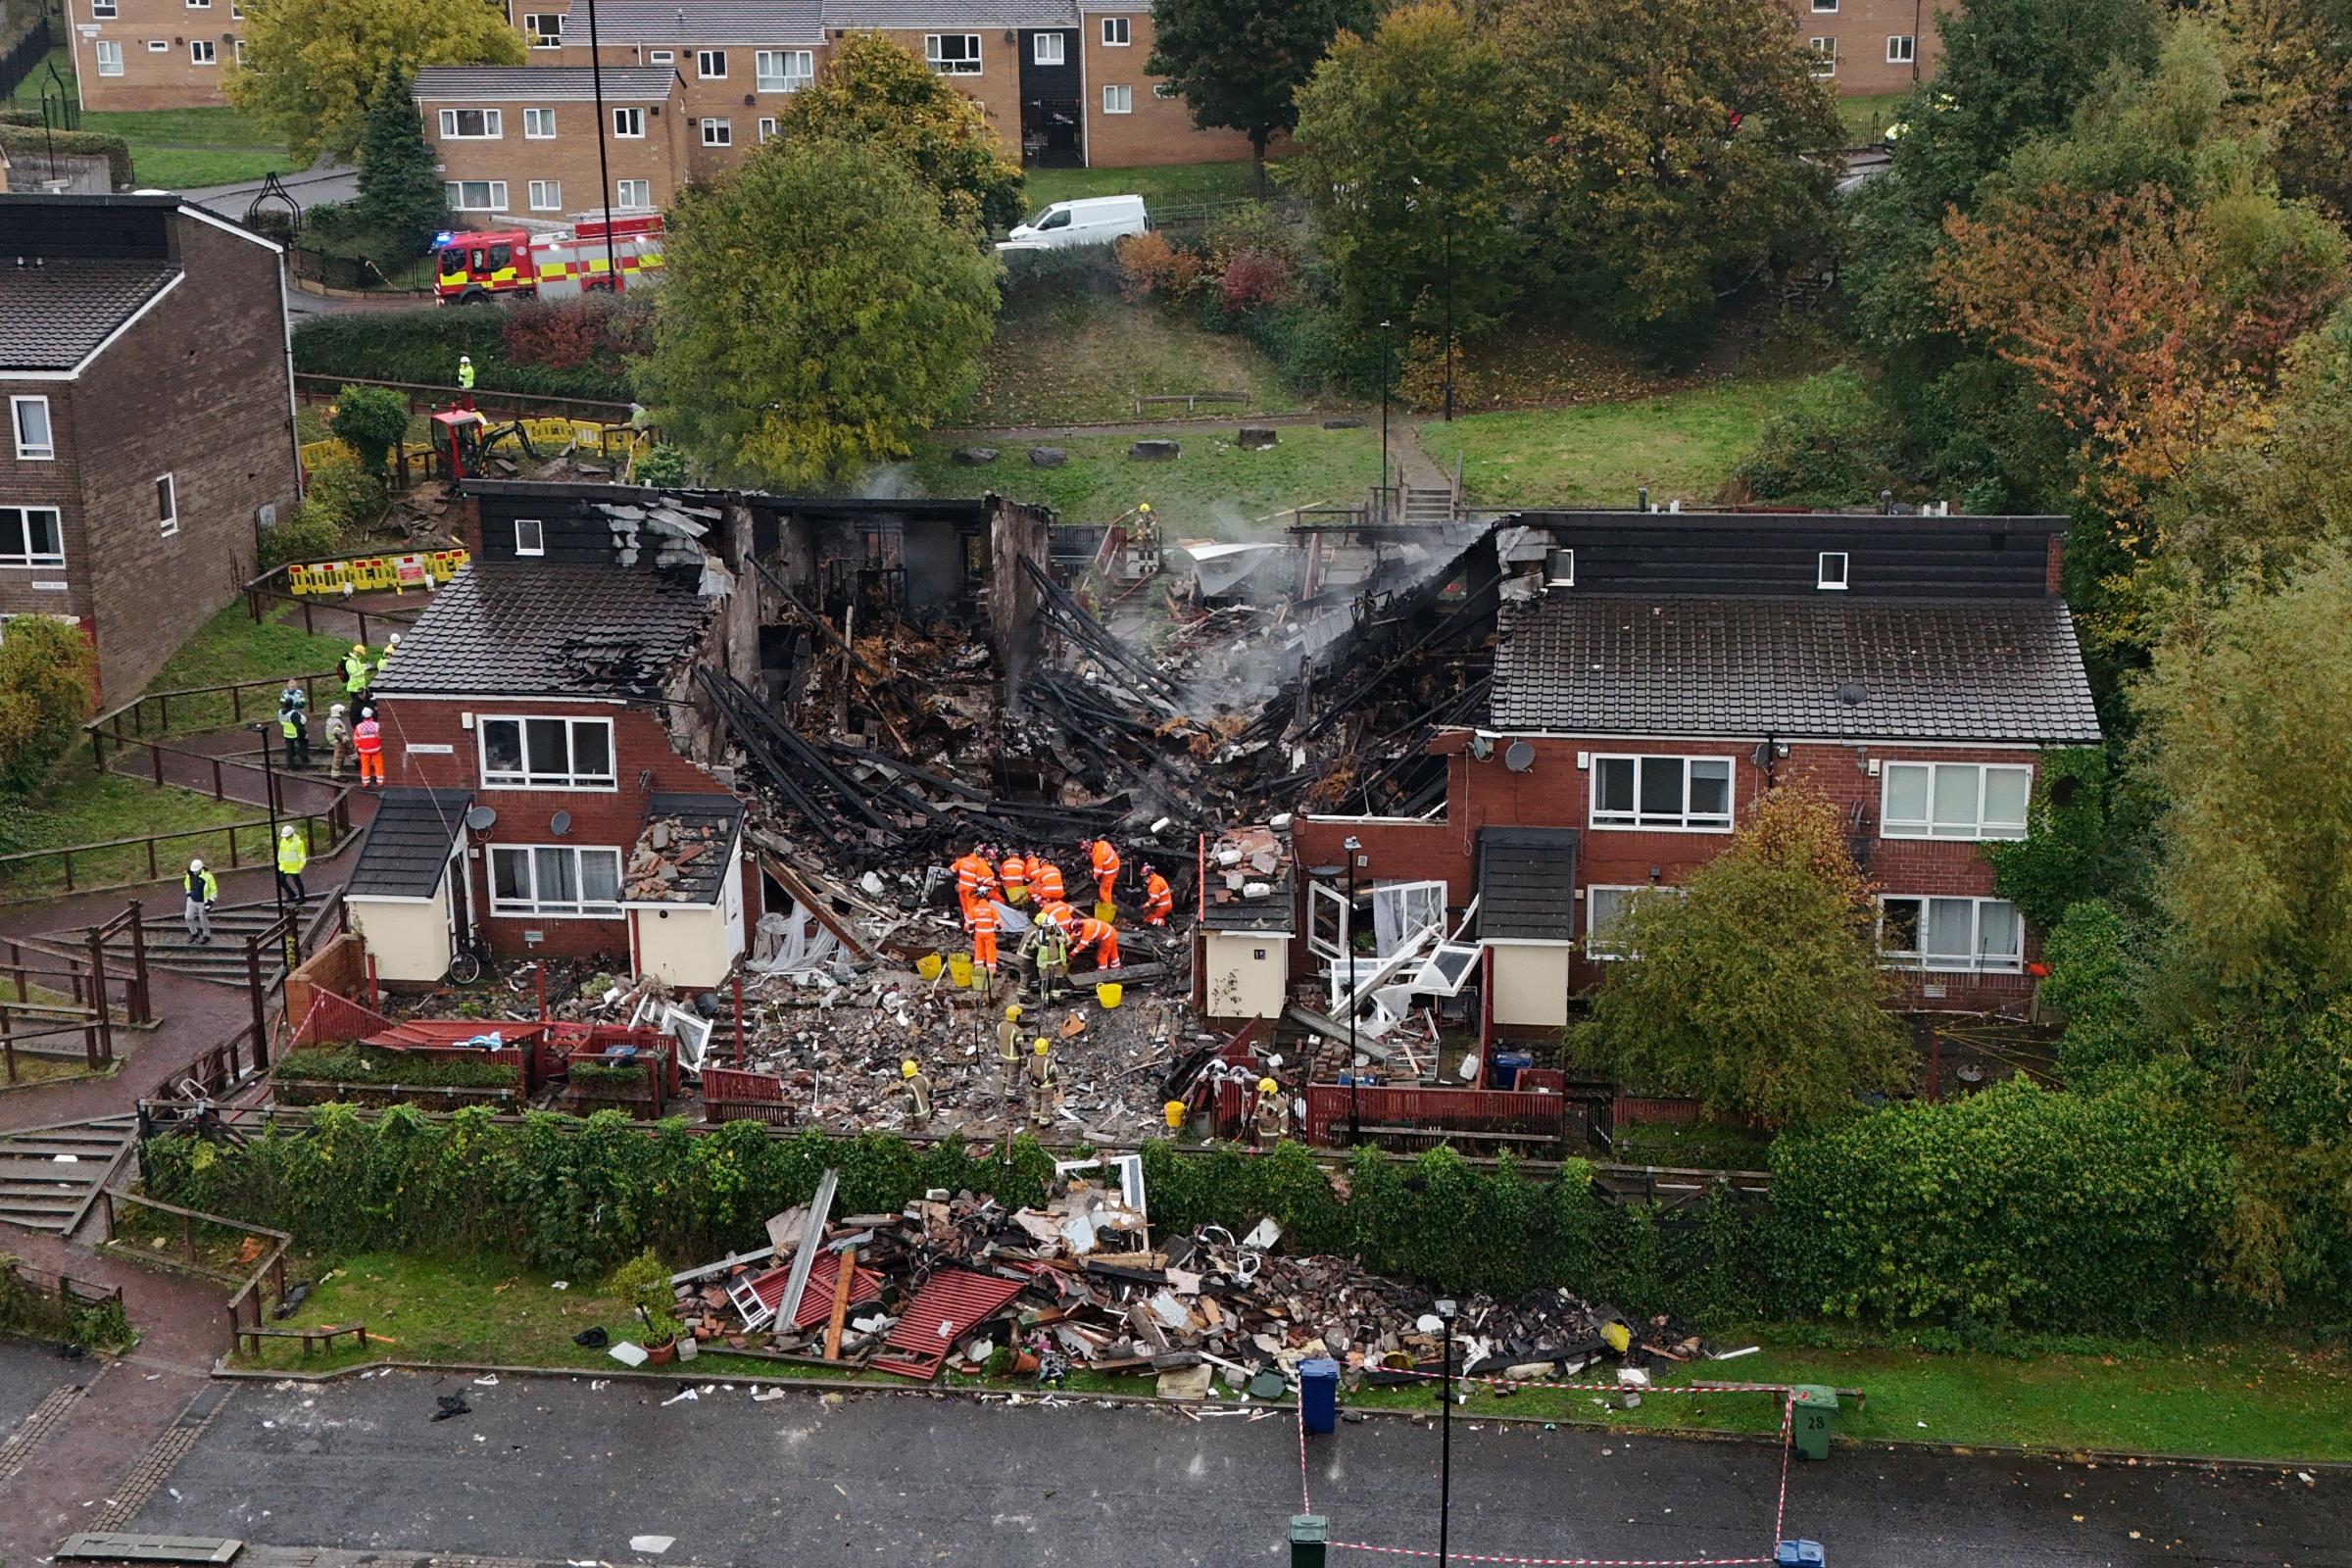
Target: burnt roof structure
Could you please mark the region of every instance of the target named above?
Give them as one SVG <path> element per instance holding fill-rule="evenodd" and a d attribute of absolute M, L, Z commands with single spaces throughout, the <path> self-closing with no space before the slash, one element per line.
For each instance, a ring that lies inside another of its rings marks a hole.
<path fill-rule="evenodd" d="M 693 654 L 702 638 L 715 603 L 665 574 L 602 566 L 476 561 L 443 587 L 379 675 L 376 690 L 387 696 L 521 696 L 638 697 L 656 695 L 663 678 Z"/>

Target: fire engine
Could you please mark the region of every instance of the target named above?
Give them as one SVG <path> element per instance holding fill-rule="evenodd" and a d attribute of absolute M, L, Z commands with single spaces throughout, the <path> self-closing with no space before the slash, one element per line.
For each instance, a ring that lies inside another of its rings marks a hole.
<path fill-rule="evenodd" d="M 611 218 L 611 262 L 617 265 L 617 283 L 608 269 L 607 219 L 576 219 L 568 228 L 547 233 L 514 228 L 437 234 L 436 293 L 441 303 L 471 304 L 494 298 L 568 298 L 587 290 L 623 288 L 659 280 L 664 264 L 662 217 L 655 214 Z"/>

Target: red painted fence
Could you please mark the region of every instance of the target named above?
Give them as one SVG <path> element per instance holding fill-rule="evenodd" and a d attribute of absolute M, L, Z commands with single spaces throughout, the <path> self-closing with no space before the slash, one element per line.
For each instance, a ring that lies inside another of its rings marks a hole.
<path fill-rule="evenodd" d="M 1308 1142 L 1327 1146 L 1348 1126 L 1353 1095 L 1357 1113 L 1373 1141 L 1397 1134 L 1373 1132 L 1371 1128 L 1407 1129 L 1435 1140 L 1449 1132 L 1469 1138 L 1499 1133 L 1545 1135 L 1556 1141 L 1565 1134 L 1565 1102 L 1560 1095 L 1509 1091 L 1369 1087 L 1316 1084 L 1307 1086 L 1305 1133 Z"/>

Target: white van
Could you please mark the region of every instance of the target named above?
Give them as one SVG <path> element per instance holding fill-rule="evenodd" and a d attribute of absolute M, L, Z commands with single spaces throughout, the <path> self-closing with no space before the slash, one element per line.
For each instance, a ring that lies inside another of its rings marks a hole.
<path fill-rule="evenodd" d="M 1108 243 L 1122 236 L 1144 233 L 1149 225 L 1143 197 L 1132 194 L 1054 202 L 1011 229 L 1007 238 L 996 247 L 1000 252 L 1044 250 Z"/>

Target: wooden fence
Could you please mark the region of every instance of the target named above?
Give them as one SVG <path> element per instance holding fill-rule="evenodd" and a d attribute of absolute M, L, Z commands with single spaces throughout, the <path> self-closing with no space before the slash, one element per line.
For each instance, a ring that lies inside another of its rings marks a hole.
<path fill-rule="evenodd" d="M 288 684 L 285 676 L 150 692 L 99 714 L 82 725 L 86 733 L 120 742 L 134 738 L 167 738 L 174 732 L 172 707 L 179 704 L 181 731 L 223 727 L 222 710 L 226 711 L 225 725 L 243 726 L 249 707 L 257 721 L 275 718 L 277 696 Z M 314 717 L 324 714 L 327 705 L 343 695 L 343 672 L 332 670 L 292 677 L 304 692 Z M 244 698 L 255 693 L 255 701 L 249 705 Z M 94 751 L 100 768 L 104 758 Z"/>

